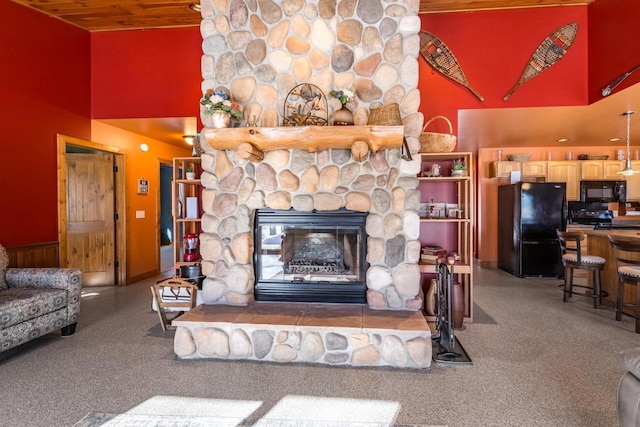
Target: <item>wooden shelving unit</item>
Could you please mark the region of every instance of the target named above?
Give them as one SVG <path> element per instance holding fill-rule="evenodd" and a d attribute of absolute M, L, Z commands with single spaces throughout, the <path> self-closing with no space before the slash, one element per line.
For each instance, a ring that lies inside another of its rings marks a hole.
<path fill-rule="evenodd" d="M 448 247 L 441 245 L 449 252 L 458 252 L 461 259 L 454 264 L 454 279 L 463 285 L 465 297 L 465 321 L 473 321 L 473 279 L 474 207 L 474 180 L 475 174 L 472 153 L 468 152 L 452 152 L 450 153 L 421 153 L 423 170 L 428 169 L 434 163 L 441 165 L 441 174 L 446 176 L 434 177 L 419 177 L 419 187 L 423 195 L 422 200 L 429 199 L 427 192 L 437 191 L 436 185 L 453 184 L 455 191 L 451 194 L 447 191 L 444 199 L 438 202 L 455 203 L 462 212 L 461 216 L 453 218 L 447 217 L 431 218 L 421 218 L 421 239 L 424 244 L 425 236 L 436 227 L 452 227 L 455 232 L 455 247 Z M 459 159 L 467 165 L 467 176 L 450 176 L 451 165 Z M 420 263 L 420 269 L 423 274 L 436 274 L 435 264 Z M 431 316 L 427 316 L 427 320 L 436 320 Z M 430 240 L 429 243 L 437 243 Z"/>
<path fill-rule="evenodd" d="M 200 234 L 201 230 L 201 180 L 198 178 L 201 172 L 201 161 L 200 157 L 180 157 L 173 159 L 172 200 L 173 234 L 174 232 L 174 265 L 176 272 L 176 277 L 180 276 L 179 271 L 180 267 L 186 265 L 193 265 L 201 261 L 183 261 L 184 247 L 183 236 L 187 233 L 193 233 Z M 187 198 L 196 198 L 195 215 L 191 215 L 187 218 Z M 186 172 L 187 168 L 193 168 L 196 174 L 196 179 L 186 179 Z"/>

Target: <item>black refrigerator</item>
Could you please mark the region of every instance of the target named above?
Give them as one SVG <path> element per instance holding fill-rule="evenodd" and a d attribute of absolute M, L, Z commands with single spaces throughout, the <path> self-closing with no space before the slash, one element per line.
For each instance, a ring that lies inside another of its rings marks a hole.
<path fill-rule="evenodd" d="M 498 267 L 518 277 L 563 277 L 564 273 L 561 258 L 561 254 L 556 232 L 557 229 L 566 230 L 566 183 L 548 183 L 521 182 L 515 184 L 499 186 L 498 191 Z"/>

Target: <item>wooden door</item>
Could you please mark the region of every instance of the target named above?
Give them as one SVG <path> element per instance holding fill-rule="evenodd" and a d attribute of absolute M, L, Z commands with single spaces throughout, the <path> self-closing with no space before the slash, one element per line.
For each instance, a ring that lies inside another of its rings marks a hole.
<path fill-rule="evenodd" d="M 109 153 L 89 154 L 74 154 L 68 153 L 66 157 L 67 161 L 67 266 L 83 269 L 83 284 L 93 286 L 115 285 L 115 250 L 114 163 L 113 155 Z"/>

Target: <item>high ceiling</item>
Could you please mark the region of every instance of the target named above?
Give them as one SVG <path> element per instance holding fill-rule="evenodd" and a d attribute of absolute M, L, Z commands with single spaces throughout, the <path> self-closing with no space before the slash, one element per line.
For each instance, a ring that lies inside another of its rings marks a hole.
<path fill-rule="evenodd" d="M 461 110 L 458 119 L 458 137 L 473 147 L 524 146 L 554 146 L 558 138 L 567 137 L 571 139 L 566 145 L 608 145 L 608 138 L 625 136 L 625 123 L 621 113 L 635 109 L 639 114 L 632 116 L 632 141 L 640 140 L 640 84 L 614 94 L 590 106 L 572 107 Z M 97 31 L 198 26 L 202 20 L 200 13 L 190 9 L 192 1 L 180 0 L 12 0 L 15 2 L 37 10 L 89 31 Z M 420 13 L 428 13 L 515 8 L 587 5 L 597 0 L 420 0 Z M 182 135 L 195 133 L 196 118 L 165 118 L 105 120 L 104 122 L 148 137 L 183 147 Z M 623 141 L 611 145 L 624 145 Z"/>

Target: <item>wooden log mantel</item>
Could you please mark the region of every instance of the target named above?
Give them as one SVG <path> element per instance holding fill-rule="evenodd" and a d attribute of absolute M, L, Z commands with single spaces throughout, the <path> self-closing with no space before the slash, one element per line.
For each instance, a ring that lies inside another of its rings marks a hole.
<path fill-rule="evenodd" d="M 297 149 L 315 152 L 326 149 L 351 149 L 355 141 L 364 141 L 372 152 L 376 152 L 381 149 L 396 148 L 402 148 L 404 126 L 370 126 L 311 126 L 289 127 L 262 127 L 216 128 L 206 128 L 203 132 L 204 138 L 208 145 L 215 149 L 222 150 L 237 149 L 242 143 L 248 143 L 256 149 L 255 153 L 272 151 L 282 149 Z"/>

